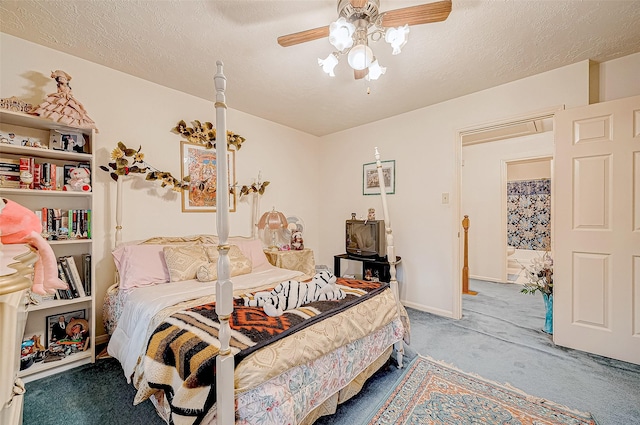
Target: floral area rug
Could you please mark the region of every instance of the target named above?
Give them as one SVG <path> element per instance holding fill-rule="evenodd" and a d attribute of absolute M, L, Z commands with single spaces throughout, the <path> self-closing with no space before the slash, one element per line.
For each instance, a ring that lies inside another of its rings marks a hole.
<path fill-rule="evenodd" d="M 409 366 L 387 399 L 369 421 L 368 425 L 379 424 L 410 425 L 417 424 L 445 424 L 450 425 L 477 424 L 560 425 L 597 424 L 591 415 L 571 410 L 546 400 L 528 395 L 517 389 L 495 383 L 461 371 L 424 357 L 418 356 Z"/>

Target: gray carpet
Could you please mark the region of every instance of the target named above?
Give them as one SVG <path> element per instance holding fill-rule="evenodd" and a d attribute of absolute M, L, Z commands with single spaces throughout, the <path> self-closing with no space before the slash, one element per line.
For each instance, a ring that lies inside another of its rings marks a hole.
<path fill-rule="evenodd" d="M 469 288 L 480 292 L 477 296 L 463 296 L 463 319 L 457 321 L 408 308 L 412 326 L 412 345 L 407 349 L 409 358 L 417 353 L 448 363 L 463 370 L 500 383 L 508 383 L 528 393 L 575 409 L 592 413 L 599 425 L 625 425 L 640 424 L 640 366 L 554 346 L 550 336 L 541 331 L 544 321 L 544 308 L 541 296 L 521 294 L 517 285 L 492 283 L 472 280 Z M 27 384 L 24 419 L 24 425 L 73 424 L 162 424 L 149 401 L 135 407 L 131 405 L 135 391 L 126 382 L 117 361 L 108 359 Z M 334 416 L 322 418 L 315 424 L 361 424 L 384 399 L 403 372 L 392 366 L 381 370 L 371 378 L 361 393 L 340 407 Z"/>

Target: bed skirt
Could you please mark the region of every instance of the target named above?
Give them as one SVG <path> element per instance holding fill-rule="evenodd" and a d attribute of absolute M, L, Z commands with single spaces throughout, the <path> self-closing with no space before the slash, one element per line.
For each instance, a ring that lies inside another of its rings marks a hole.
<path fill-rule="evenodd" d="M 360 392 L 366 381 L 387 363 L 392 353 L 392 347 L 388 347 L 383 354 L 378 357 L 379 358 L 358 375 L 345 387 L 331 396 L 323 403 L 310 412 L 308 416 L 299 425 L 312 425 L 320 417 L 334 414 L 337 410 L 337 406 L 347 401 Z"/>
<path fill-rule="evenodd" d="M 285 423 L 310 425 L 322 416 L 335 413 L 337 405 L 346 401 L 360 391 L 365 381 L 384 365 L 391 355 L 393 343 L 403 340 L 403 326 L 398 318 L 377 331 L 338 349 L 311 363 L 295 367 L 248 391 L 236 395 L 236 424 L 241 425 L 257 424 L 264 425 L 280 425 Z M 159 415 L 165 422 L 169 423 L 169 407 L 161 391 L 150 397 Z M 204 419 L 203 424 L 216 424 L 216 410 L 215 405 Z"/>

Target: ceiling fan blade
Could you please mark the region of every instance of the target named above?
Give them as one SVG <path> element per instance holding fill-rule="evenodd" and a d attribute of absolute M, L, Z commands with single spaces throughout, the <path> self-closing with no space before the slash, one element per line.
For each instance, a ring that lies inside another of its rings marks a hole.
<path fill-rule="evenodd" d="M 351 5 L 355 8 L 360 8 L 364 6 L 367 2 L 369 0 L 350 0 Z"/>
<path fill-rule="evenodd" d="M 416 25 L 443 21 L 447 19 L 451 11 L 452 5 L 451 0 L 445 0 L 436 2 L 393 10 L 388 11 L 383 13 L 382 27 L 394 27 L 401 26 L 406 24 L 411 25 Z"/>
<path fill-rule="evenodd" d="M 286 35 L 278 37 L 277 42 L 283 47 L 287 47 L 298 44 L 322 38 L 329 37 L 329 26 L 325 26 L 317 28 Z"/>
<path fill-rule="evenodd" d="M 354 77 L 356 80 L 364 78 L 368 73 L 369 72 L 368 68 L 366 68 L 362 70 L 355 70 L 354 68 Z"/>

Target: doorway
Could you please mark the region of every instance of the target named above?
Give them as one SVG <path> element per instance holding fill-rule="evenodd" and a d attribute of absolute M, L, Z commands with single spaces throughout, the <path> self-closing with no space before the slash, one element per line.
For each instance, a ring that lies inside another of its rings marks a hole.
<path fill-rule="evenodd" d="M 553 115 L 561 108 L 557 107 L 540 112 L 495 123 L 482 125 L 459 131 L 459 143 L 457 147 L 457 156 L 460 164 L 457 175 L 458 199 L 458 222 L 461 230 L 461 220 L 464 215 L 468 215 L 470 220 L 468 253 L 469 277 L 474 279 L 505 283 L 508 281 L 507 264 L 507 163 L 543 159 L 551 160 L 554 152 L 553 123 Z M 464 246 L 460 231 L 455 234 L 459 248 L 454 293 L 454 318 L 462 318 L 462 269 Z M 474 290 L 471 284 L 469 289 Z"/>

